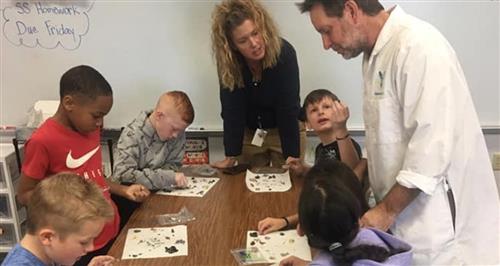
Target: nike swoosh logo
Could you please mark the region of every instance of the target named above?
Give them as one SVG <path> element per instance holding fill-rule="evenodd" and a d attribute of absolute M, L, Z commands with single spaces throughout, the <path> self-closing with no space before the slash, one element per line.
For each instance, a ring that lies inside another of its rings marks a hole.
<path fill-rule="evenodd" d="M 77 168 L 81 166 L 86 162 L 99 150 L 100 146 L 97 146 L 96 148 L 90 151 L 79 158 L 73 158 L 71 154 L 72 153 L 71 149 L 69 152 L 66 159 L 66 166 L 71 169 L 73 169 Z"/>

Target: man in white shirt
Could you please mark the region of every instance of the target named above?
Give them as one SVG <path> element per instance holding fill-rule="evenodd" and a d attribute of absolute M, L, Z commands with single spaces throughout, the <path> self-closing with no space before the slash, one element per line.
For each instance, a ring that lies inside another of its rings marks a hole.
<path fill-rule="evenodd" d="M 302 12 L 309 12 L 312 24 L 321 35 L 325 49 L 332 49 L 347 59 L 353 58 L 363 53 L 364 102 L 363 107 L 366 135 L 366 144 L 371 185 L 378 204 L 362 217 L 361 224 L 391 231 L 397 236 L 411 244 L 414 249 L 414 263 L 422 265 L 499 264 L 499 196 L 484 139 L 463 72 L 452 47 L 437 29 L 425 22 L 407 14 L 398 5 L 386 11 L 378 1 L 344 0 L 306 0 L 298 6 Z"/>

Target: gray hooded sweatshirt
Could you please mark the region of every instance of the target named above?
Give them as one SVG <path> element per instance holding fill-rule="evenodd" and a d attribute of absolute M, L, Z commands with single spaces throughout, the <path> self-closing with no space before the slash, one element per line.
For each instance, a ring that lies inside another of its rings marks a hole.
<path fill-rule="evenodd" d="M 138 117 L 125 127 L 117 144 L 117 148 L 115 152 L 115 160 L 113 177 L 113 181 L 137 183 L 141 184 L 152 190 L 156 190 L 161 189 L 175 185 L 175 171 L 181 167 L 185 149 L 186 138 L 184 132 L 176 138 L 165 141 L 160 140 L 148 117 L 153 111 L 141 111 Z"/>

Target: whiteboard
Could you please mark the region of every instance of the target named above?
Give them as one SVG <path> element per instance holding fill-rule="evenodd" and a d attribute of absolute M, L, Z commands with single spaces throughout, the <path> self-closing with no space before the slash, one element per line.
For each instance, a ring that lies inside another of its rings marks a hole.
<path fill-rule="evenodd" d="M 105 127 L 121 127 L 136 117 L 140 110 L 152 108 L 161 92 L 174 89 L 187 91 L 195 107 L 195 119 L 192 126 L 215 130 L 221 130 L 219 90 L 216 68 L 211 51 L 210 29 L 212 8 L 219 1 L 68 1 L 57 9 L 56 1 L 36 1 L 22 2 L 1 0 L 2 28 L 0 39 L 1 53 L 1 105 L 0 125 L 24 125 L 27 120 L 27 112 L 36 100 L 58 100 L 60 75 L 74 65 L 87 64 L 94 67 L 104 75 L 113 88 L 114 96 L 114 107 L 105 119 Z M 384 6 L 389 7 L 399 3 L 405 11 L 432 23 L 446 36 L 455 49 L 464 69 L 480 120 L 483 127 L 500 127 L 499 14 L 499 1 L 385 1 Z M 312 89 L 323 88 L 330 89 L 349 105 L 351 114 L 348 125 L 351 129 L 363 129 L 361 57 L 347 61 L 331 51 L 323 50 L 319 34 L 314 31 L 307 14 L 300 14 L 293 1 L 263 1 L 278 25 L 282 34 L 296 49 L 299 62 L 302 100 Z"/>

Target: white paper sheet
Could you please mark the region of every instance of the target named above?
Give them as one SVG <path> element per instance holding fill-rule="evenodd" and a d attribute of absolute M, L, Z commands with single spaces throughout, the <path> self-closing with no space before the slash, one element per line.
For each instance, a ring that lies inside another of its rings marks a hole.
<path fill-rule="evenodd" d="M 249 190 L 253 192 L 282 192 L 287 191 L 292 187 L 290 178 L 289 171 L 282 173 L 254 173 L 249 170 L 247 170 L 245 179 L 246 185 Z"/>
<path fill-rule="evenodd" d="M 128 230 L 123 252 L 122 259 L 156 258 L 180 256 L 188 256 L 187 227 L 184 225 L 177 225 L 179 226 L 167 227 L 141 228 L 132 228 Z"/>
<path fill-rule="evenodd" d="M 247 249 L 253 247 L 257 247 L 269 263 L 278 263 L 283 259 L 290 256 L 295 256 L 307 261 L 311 261 L 311 252 L 305 236 L 302 237 L 297 234 L 295 230 L 289 230 L 285 231 L 279 231 L 259 236 L 257 231 L 247 231 L 247 243 L 246 245 Z"/>
<path fill-rule="evenodd" d="M 193 197 L 203 197 L 219 180 L 219 178 L 207 177 L 187 177 L 187 188 L 175 189 L 174 187 L 171 191 L 165 190 L 161 190 L 156 193 L 164 195 L 176 196 Z"/>

